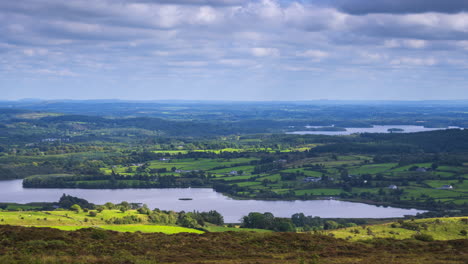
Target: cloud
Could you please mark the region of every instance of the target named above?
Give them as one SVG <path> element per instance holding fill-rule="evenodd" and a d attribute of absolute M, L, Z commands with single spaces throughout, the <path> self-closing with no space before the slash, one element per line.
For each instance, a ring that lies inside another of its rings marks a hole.
<path fill-rule="evenodd" d="M 24 49 L 23 52 L 25 55 L 30 56 L 40 55 L 43 56 L 48 54 L 48 50 L 43 48 L 27 48 L 29 49 Z"/>
<path fill-rule="evenodd" d="M 329 55 L 327 52 L 319 50 L 305 50 L 307 51 L 297 53 L 297 56 L 309 58 L 313 59 L 315 61 L 319 61 L 329 56 Z"/>
<path fill-rule="evenodd" d="M 420 13 L 432 12 L 447 13 L 459 13 L 468 11 L 468 2 L 465 0 L 450 0 L 448 1 L 434 0 L 360 0 L 334 0 L 328 1 L 330 5 L 335 6 L 340 10 L 347 13 L 360 15 L 374 13 L 388 13 L 397 14 Z"/>
<path fill-rule="evenodd" d="M 432 58 L 420 58 L 404 57 L 400 57 L 402 58 L 398 58 L 391 61 L 390 64 L 397 66 L 406 66 L 410 65 L 411 66 L 433 66 L 437 64 L 438 63 L 436 59 Z"/>
<path fill-rule="evenodd" d="M 309 83 L 328 82 L 311 78 L 317 70 L 334 85 L 341 77 L 345 86 L 351 82 L 345 78 L 368 79 L 369 71 L 373 71 L 372 76 L 388 76 L 388 80 L 400 79 L 396 72 L 407 74 L 407 69 L 436 72 L 429 75 L 428 80 L 440 76 L 453 76 L 467 69 L 465 64 L 448 62 L 468 61 L 468 15 L 461 1 L 445 1 L 443 6 L 434 1 L 404 0 L 383 1 L 343 0 L 178 0 L 76 0 L 72 1 L 52 0 L 17 0 L 0 2 L 0 77 L 21 80 L 31 75 L 71 78 L 78 76 L 77 82 L 100 83 L 105 87 L 122 85 L 122 79 L 132 79 L 144 86 L 144 80 L 176 86 L 180 83 L 197 84 L 191 77 L 198 76 L 212 77 L 216 87 L 227 86 L 242 76 L 249 76 L 251 83 L 245 86 L 255 90 L 255 84 L 268 82 L 272 87 L 280 83 L 286 88 L 289 74 L 294 74 L 294 80 L 305 82 L 297 85 L 307 87 Z"/>
<path fill-rule="evenodd" d="M 279 49 L 273 48 L 256 47 L 250 49 L 251 54 L 257 57 L 276 57 L 280 55 Z"/>
<path fill-rule="evenodd" d="M 466 41 L 460 41 L 456 43 L 456 45 L 466 50 L 468 50 L 468 40 L 464 40 Z"/>
<path fill-rule="evenodd" d="M 381 61 L 389 58 L 387 54 L 377 53 L 367 52 L 363 51 L 365 52 L 360 52 L 360 56 L 364 59 L 364 61 L 368 62 L 372 62 Z"/>
<path fill-rule="evenodd" d="M 384 45 L 385 47 L 390 48 L 399 48 L 404 47 L 416 49 L 420 49 L 424 48 L 428 45 L 428 41 L 424 40 L 416 39 L 388 39 L 390 40 L 385 40 Z"/>
<path fill-rule="evenodd" d="M 450 14 L 429 13 L 427 14 L 409 14 L 405 15 L 383 14 L 379 15 L 375 14 L 363 16 L 355 16 L 348 18 L 347 23 L 350 31 L 356 34 L 363 34 L 368 36 L 384 38 L 401 38 L 425 40 L 445 40 L 468 39 L 468 13 Z"/>
<path fill-rule="evenodd" d="M 56 70 L 50 69 L 38 69 L 40 70 L 36 70 L 35 73 L 43 74 L 47 75 L 63 77 L 64 76 L 75 77 L 79 75 L 67 69 Z"/>
<path fill-rule="evenodd" d="M 189 67 L 202 67 L 208 65 L 208 62 L 204 61 L 178 61 L 176 62 L 169 62 L 168 65 L 172 66 Z"/>
<path fill-rule="evenodd" d="M 329 29 L 334 30 L 338 30 L 347 28 L 346 21 L 349 16 L 332 8 L 323 8 L 318 6 L 312 5 L 307 5 L 296 2 L 284 8 L 284 19 L 287 24 L 295 27 L 309 31 L 321 31 Z"/>
<path fill-rule="evenodd" d="M 283 69 L 288 71 L 297 72 L 318 72 L 322 71 L 322 69 L 313 67 L 309 67 L 291 66 L 284 66 Z"/>
<path fill-rule="evenodd" d="M 200 5 L 219 6 L 232 6 L 241 5 L 247 2 L 247 0 L 132 0 L 127 0 L 127 2 L 142 2 L 147 3 L 162 4 L 183 5 Z"/>
<path fill-rule="evenodd" d="M 254 64 L 254 61 L 245 59 L 222 59 L 218 61 L 219 64 L 226 65 L 234 67 L 246 66 L 250 66 Z"/>

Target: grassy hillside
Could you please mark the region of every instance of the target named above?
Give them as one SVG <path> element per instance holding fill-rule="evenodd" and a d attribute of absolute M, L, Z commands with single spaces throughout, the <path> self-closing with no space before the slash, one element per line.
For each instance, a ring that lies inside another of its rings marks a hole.
<path fill-rule="evenodd" d="M 140 214 L 135 210 L 129 210 L 125 212 L 118 210 L 103 210 L 94 217 L 90 216 L 89 212 L 59 211 L 18 211 L 20 212 L 4 211 L 0 212 L 0 224 L 7 225 L 45 227 L 49 227 L 69 231 L 92 227 L 123 232 L 159 232 L 167 234 L 171 234 L 184 232 L 189 233 L 203 233 L 202 231 L 194 229 L 175 226 L 156 224 L 149 222 L 148 215 Z M 138 219 L 138 224 L 109 224 L 112 220 L 125 218 L 126 217 L 136 217 Z"/>
<path fill-rule="evenodd" d="M 155 233 L 173 234 L 178 233 L 192 233 L 201 234 L 205 232 L 196 229 L 161 223 L 155 223 L 150 220 L 149 215 L 141 214 L 136 210 L 130 210 L 123 212 L 119 210 L 111 210 L 107 209 L 100 212 L 92 210 L 98 214 L 91 217 L 90 212 L 65 210 L 45 211 L 0 211 L 0 225 L 8 225 L 32 227 L 46 227 L 69 231 L 73 231 L 85 228 L 96 228 L 121 232 L 132 232 Z M 269 230 L 236 227 L 218 226 L 210 223 L 206 223 L 203 229 L 209 232 L 225 232 L 230 231 L 237 232 L 248 231 L 257 232 L 273 232 Z M 122 219 L 131 217 L 138 223 L 126 224 L 110 224 L 116 219 Z"/>
<path fill-rule="evenodd" d="M 426 234 L 431 236 L 435 240 L 443 240 L 464 239 L 468 238 L 467 234 L 468 228 L 468 217 L 453 217 L 449 218 L 437 218 L 410 220 L 396 222 L 377 225 L 362 226 L 346 228 L 327 232 L 338 238 L 342 238 L 350 240 L 363 240 L 377 238 L 408 239 L 413 237 L 418 234 Z"/>
<path fill-rule="evenodd" d="M 458 240 L 425 242 L 414 240 L 405 240 L 377 239 L 366 242 L 353 242 L 320 235 L 289 233 L 261 233 L 239 232 L 207 233 L 201 235 L 189 234 L 176 234 L 172 235 L 139 233 L 123 233 L 94 229 L 83 229 L 71 232 L 47 228 L 31 228 L 0 225 L 0 263 L 84 263 L 88 264 L 99 263 L 202 263 L 279 263 L 283 264 L 312 263 L 360 263 L 364 264 L 369 263 L 468 263 L 468 240 Z"/>

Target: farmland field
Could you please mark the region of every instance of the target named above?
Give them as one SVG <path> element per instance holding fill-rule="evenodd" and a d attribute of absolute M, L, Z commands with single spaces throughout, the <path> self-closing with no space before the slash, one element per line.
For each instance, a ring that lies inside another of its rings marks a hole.
<path fill-rule="evenodd" d="M 352 240 L 365 240 L 378 238 L 409 239 L 418 234 L 428 234 L 435 240 L 467 239 L 467 235 L 462 230 L 468 231 L 468 218 L 464 217 L 454 217 L 452 218 L 435 218 L 411 220 L 375 225 L 362 226 L 329 231 L 334 237 Z"/>

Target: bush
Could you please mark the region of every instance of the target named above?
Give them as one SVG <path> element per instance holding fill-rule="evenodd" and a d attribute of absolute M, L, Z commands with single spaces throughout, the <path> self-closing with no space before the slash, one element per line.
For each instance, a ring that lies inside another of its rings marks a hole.
<path fill-rule="evenodd" d="M 47 248 L 54 249 L 63 249 L 67 247 L 68 246 L 66 242 L 62 240 L 49 240 L 51 241 L 47 241 Z"/>
<path fill-rule="evenodd" d="M 76 212 L 77 213 L 78 213 L 82 210 L 80 206 L 77 204 L 75 204 L 70 207 L 71 210 Z"/>
<path fill-rule="evenodd" d="M 40 251 L 47 247 L 47 242 L 43 240 L 30 240 L 25 243 L 28 249 L 33 252 L 36 251 Z"/>
<path fill-rule="evenodd" d="M 426 242 L 430 242 L 435 240 L 434 239 L 432 235 L 426 234 L 415 234 L 413 237 L 414 239 Z"/>
<path fill-rule="evenodd" d="M 91 232 L 91 238 L 98 240 L 103 240 L 107 239 L 109 235 L 106 231 L 98 229 L 92 229 Z"/>

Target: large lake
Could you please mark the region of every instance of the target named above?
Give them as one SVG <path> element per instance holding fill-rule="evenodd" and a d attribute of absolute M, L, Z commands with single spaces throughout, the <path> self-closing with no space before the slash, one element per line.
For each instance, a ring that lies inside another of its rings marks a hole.
<path fill-rule="evenodd" d="M 222 214 L 226 222 L 238 222 L 241 217 L 251 212 L 270 212 L 279 217 L 289 217 L 293 214 L 301 212 L 308 215 L 331 218 L 379 218 L 400 217 L 406 215 L 414 215 L 424 210 L 406 209 L 387 207 L 379 207 L 365 204 L 333 200 L 287 201 L 237 200 L 227 197 L 208 188 L 195 188 L 143 189 L 60 189 L 22 188 L 22 180 L 0 181 L 0 202 L 26 203 L 31 202 L 55 202 L 59 200 L 60 196 L 64 193 L 86 199 L 94 204 L 103 204 L 107 202 L 117 203 L 124 201 L 147 204 L 151 208 L 158 208 L 163 210 L 186 211 L 203 211 L 216 210 Z M 191 198 L 194 200 L 186 201 L 178 200 L 181 198 Z"/>
<path fill-rule="evenodd" d="M 321 135 L 349 135 L 357 133 L 390 133 L 387 129 L 396 128 L 403 129 L 404 131 L 399 133 L 410 133 L 430 131 L 451 129 L 460 127 L 436 128 L 427 128 L 422 126 L 408 125 L 374 125 L 373 127 L 367 128 L 346 128 L 346 131 L 299 131 L 289 132 L 286 134 L 293 134 L 304 135 L 308 134 Z M 306 126 L 306 128 L 319 128 L 323 126 Z"/>

